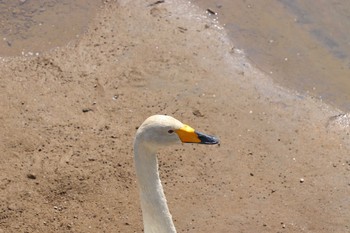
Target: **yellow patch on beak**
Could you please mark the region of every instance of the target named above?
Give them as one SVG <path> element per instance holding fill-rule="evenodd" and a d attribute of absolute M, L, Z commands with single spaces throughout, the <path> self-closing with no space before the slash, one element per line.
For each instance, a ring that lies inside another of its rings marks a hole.
<path fill-rule="evenodd" d="M 201 141 L 198 137 L 198 136 L 195 132 L 195 130 L 191 127 L 187 125 L 184 125 L 183 127 L 175 131 L 178 135 L 181 141 L 185 143 L 200 143 Z"/>

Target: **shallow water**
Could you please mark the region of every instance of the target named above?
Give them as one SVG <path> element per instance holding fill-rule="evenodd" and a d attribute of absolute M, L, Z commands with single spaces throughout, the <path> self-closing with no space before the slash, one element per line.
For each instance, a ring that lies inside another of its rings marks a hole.
<path fill-rule="evenodd" d="M 271 0 L 263 1 L 229 0 L 194 0 L 193 3 L 197 4 L 205 10 L 209 8 L 218 14 L 211 17 L 218 17 L 220 23 L 224 24 L 230 38 L 237 47 L 244 50 L 249 60 L 267 74 L 271 75 L 276 82 L 302 93 L 308 93 L 346 111 L 350 111 L 350 2 L 331 0 L 294 1 L 284 0 L 275 1 Z"/>
<path fill-rule="evenodd" d="M 29 55 L 35 55 L 53 48 L 65 45 L 78 37 L 86 30 L 87 26 L 92 19 L 98 8 L 102 3 L 102 1 L 84 0 L 19 0 L 14 1 L 0 1 L 0 57 L 8 56 Z"/>
<path fill-rule="evenodd" d="M 224 24 L 230 38 L 237 47 L 244 50 L 249 60 L 256 66 L 266 73 L 273 77 L 276 82 L 303 93 L 308 93 L 346 111 L 350 111 L 350 33 L 350 2 L 331 0 L 294 1 L 284 0 L 275 1 L 271 0 L 261 1 L 233 0 L 193 0 L 194 3 L 205 9 L 210 9 L 219 14 L 211 16 L 219 19 L 220 23 Z M 0 56 L 36 55 L 53 48 L 65 45 L 74 40 L 86 30 L 87 26 L 101 5 L 103 1 L 81 0 L 72 1 L 68 0 L 21 0 L 17 1 L 0 1 Z"/>

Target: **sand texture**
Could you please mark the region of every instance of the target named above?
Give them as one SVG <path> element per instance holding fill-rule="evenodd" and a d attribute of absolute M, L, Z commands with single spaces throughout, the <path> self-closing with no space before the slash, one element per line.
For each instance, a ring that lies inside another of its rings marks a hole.
<path fill-rule="evenodd" d="M 350 231 L 350 163 L 346 127 L 346 116 L 311 98 L 298 95 L 275 85 L 268 78 L 246 62 L 243 55 L 225 38 L 224 31 L 201 11 L 183 0 L 151 5 L 152 1 L 128 1 L 108 2 L 90 26 L 89 31 L 74 44 L 33 57 L 6 58 L 0 65 L 0 233 L 42 232 L 92 232 L 143 232 L 142 220 L 133 160 L 132 142 L 136 129 L 148 116 L 155 114 L 169 114 L 201 131 L 218 136 L 221 140 L 220 146 L 180 145 L 165 149 L 159 152 L 160 171 L 170 210 L 173 216 L 178 232 L 313 232 L 322 233 Z"/>

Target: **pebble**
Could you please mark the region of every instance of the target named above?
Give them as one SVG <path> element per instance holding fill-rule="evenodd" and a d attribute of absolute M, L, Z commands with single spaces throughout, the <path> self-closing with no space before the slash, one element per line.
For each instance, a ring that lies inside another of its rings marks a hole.
<path fill-rule="evenodd" d="M 194 116 L 199 117 L 204 117 L 204 113 L 203 115 L 199 110 L 195 110 L 192 112 Z"/>
<path fill-rule="evenodd" d="M 208 8 L 206 11 L 208 14 L 213 15 L 217 15 L 217 12 L 214 11 Z"/>
<path fill-rule="evenodd" d="M 28 175 L 27 173 L 27 178 L 32 179 L 36 179 L 36 175 L 31 173 L 29 173 Z"/>
<path fill-rule="evenodd" d="M 88 108 L 84 108 L 86 109 L 82 109 L 82 112 L 86 113 L 87 112 L 92 111 L 92 109 Z"/>
<path fill-rule="evenodd" d="M 304 183 L 304 178 L 300 178 L 300 183 Z"/>

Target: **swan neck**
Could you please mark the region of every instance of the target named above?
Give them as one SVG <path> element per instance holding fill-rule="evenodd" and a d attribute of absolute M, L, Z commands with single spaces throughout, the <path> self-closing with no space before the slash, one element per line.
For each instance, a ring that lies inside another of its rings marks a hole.
<path fill-rule="evenodd" d="M 163 189 L 159 176 L 157 156 L 156 155 L 156 151 L 140 143 L 135 142 L 134 147 L 134 159 L 137 179 L 140 191 L 140 195 L 144 227 L 144 233 L 176 233 L 175 227 L 172 220 L 172 217 L 169 211 Z"/>

